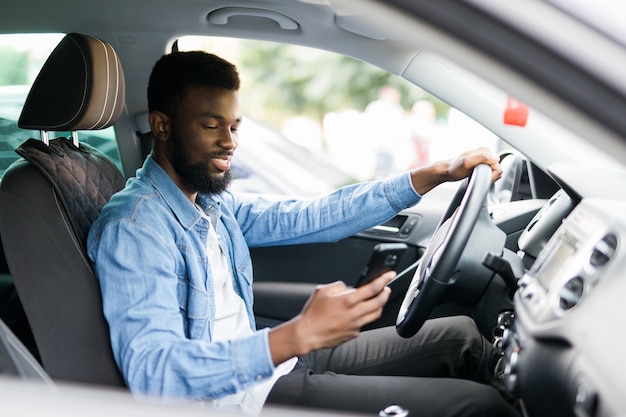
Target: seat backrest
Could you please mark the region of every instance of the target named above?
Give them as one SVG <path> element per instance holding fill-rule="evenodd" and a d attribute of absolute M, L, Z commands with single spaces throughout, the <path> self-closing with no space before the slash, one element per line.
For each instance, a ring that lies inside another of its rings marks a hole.
<path fill-rule="evenodd" d="M 102 154 L 88 145 L 79 144 L 74 133 L 80 130 L 102 129 L 113 125 L 123 110 L 125 97 L 123 72 L 119 59 L 111 46 L 93 37 L 72 33 L 63 38 L 43 66 L 29 93 L 18 123 L 20 128 L 41 130 L 43 140 L 29 139 L 16 150 L 22 157 L 8 168 L 0 184 L 0 229 L 8 266 L 32 330 L 43 367 L 53 379 L 117 386 L 125 385 L 113 358 L 107 325 L 103 315 L 100 289 L 85 251 L 86 237 L 92 223 L 112 194 L 124 186 L 124 178 L 117 168 Z M 48 131 L 71 131 L 73 139 L 62 137 L 47 141 Z"/>

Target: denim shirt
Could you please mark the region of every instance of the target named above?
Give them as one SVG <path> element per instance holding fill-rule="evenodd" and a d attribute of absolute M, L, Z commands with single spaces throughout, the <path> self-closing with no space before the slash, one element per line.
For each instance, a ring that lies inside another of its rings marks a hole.
<path fill-rule="evenodd" d="M 268 340 L 268 329 L 255 331 L 252 336 L 230 341 L 211 341 L 215 313 L 213 281 L 205 250 L 209 223 L 155 161 L 149 156 L 136 176 L 128 180 L 125 189 L 114 195 L 92 227 L 88 239 L 88 252 L 102 291 L 104 313 L 109 325 L 113 353 L 129 388 L 134 392 L 199 399 L 214 399 L 237 392 L 271 376 L 274 370 Z M 198 195 L 196 202 L 208 214 L 220 236 L 222 250 L 230 260 L 235 290 L 244 301 L 248 312 L 251 328 L 255 329 L 253 310 L 252 267 L 249 247 L 335 241 L 386 221 L 398 212 L 419 202 L 421 196 L 413 189 L 408 173 L 391 179 L 344 187 L 325 197 L 305 200 L 252 198 L 240 197 L 227 191 L 218 195 Z"/>

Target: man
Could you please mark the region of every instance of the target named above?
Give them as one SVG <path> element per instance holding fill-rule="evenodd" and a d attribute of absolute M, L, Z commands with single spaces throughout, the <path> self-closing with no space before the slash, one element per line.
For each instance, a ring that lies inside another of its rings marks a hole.
<path fill-rule="evenodd" d="M 412 339 L 401 339 L 392 328 L 359 333 L 360 327 L 378 318 L 390 292 L 386 285 L 394 274 L 390 272 L 355 290 L 338 281 L 318 288 L 297 317 L 275 328 L 256 331 L 252 308 L 252 268 L 248 247 L 338 240 L 382 222 L 419 201 L 421 195 L 442 182 L 464 178 L 478 162 L 492 165 L 494 179 L 502 174 L 497 160 L 483 149 L 388 180 L 346 187 L 326 197 L 311 201 L 286 200 L 278 202 L 242 198 L 228 192 L 230 160 L 238 144 L 237 131 L 242 121 L 238 94 L 239 79 L 236 67 L 216 56 L 201 52 L 178 52 L 163 56 L 154 66 L 148 86 L 149 120 L 154 140 L 152 152 L 134 178 L 105 207 L 89 234 L 88 251 L 100 282 L 105 316 L 108 321 L 115 358 L 131 391 L 167 396 L 201 399 L 220 407 L 235 407 L 257 414 L 269 395 L 270 402 L 372 412 L 396 402 L 422 415 L 516 415 L 494 388 L 469 379 L 495 384 L 489 371 L 490 347 L 468 318 L 450 318 L 431 321 Z"/>

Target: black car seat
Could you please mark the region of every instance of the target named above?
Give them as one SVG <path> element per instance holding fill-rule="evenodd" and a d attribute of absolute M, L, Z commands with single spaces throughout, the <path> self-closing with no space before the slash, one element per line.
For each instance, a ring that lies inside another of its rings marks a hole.
<path fill-rule="evenodd" d="M 78 142 L 78 131 L 102 129 L 114 124 L 123 110 L 125 95 L 125 80 L 119 59 L 111 46 L 93 37 L 72 33 L 64 37 L 43 66 L 28 95 L 18 123 L 19 128 L 41 130 L 42 140 L 28 139 L 16 150 L 21 157 L 8 168 L 0 184 L 0 231 L 8 266 L 31 327 L 43 367 L 53 379 L 117 386 L 124 386 L 123 378 L 114 362 L 98 284 L 85 251 L 86 239 L 90 226 L 112 194 L 124 186 L 124 178 L 115 165 L 96 149 Z M 72 132 L 72 136 L 48 140 L 48 132 Z"/>

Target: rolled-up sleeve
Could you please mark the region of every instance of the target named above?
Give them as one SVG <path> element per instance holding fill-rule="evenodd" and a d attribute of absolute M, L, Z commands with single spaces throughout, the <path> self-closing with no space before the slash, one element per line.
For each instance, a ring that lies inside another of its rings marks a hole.
<path fill-rule="evenodd" d="M 276 201 L 269 199 L 242 199 L 232 194 L 225 193 L 225 203 L 233 212 L 249 246 L 263 246 L 337 241 L 384 222 L 388 220 L 402 210 L 413 206 L 421 201 L 421 197 L 412 186 L 409 172 L 386 180 L 367 182 L 344 187 L 324 197 L 316 199 L 284 199 Z"/>

